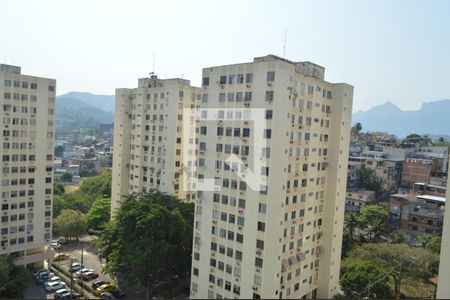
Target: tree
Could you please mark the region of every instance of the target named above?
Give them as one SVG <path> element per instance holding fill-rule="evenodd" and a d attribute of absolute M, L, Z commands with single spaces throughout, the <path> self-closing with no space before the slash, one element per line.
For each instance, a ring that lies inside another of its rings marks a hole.
<path fill-rule="evenodd" d="M 386 233 L 387 229 L 386 224 L 388 215 L 388 211 L 386 207 L 381 206 L 377 205 L 367 205 L 360 208 L 360 213 L 358 217 L 358 221 L 360 229 L 364 231 L 368 234 L 368 240 L 372 242 L 373 241 L 379 241 L 382 234 Z"/>
<path fill-rule="evenodd" d="M 400 230 L 396 230 L 392 232 L 389 237 L 392 243 L 405 243 L 407 240 L 407 235 L 403 232 L 405 231 Z"/>
<path fill-rule="evenodd" d="M 441 244 L 441 237 L 435 236 L 436 237 L 431 237 L 427 235 L 420 235 L 418 238 L 418 240 L 421 245 L 424 249 L 430 250 L 430 251 L 439 255 L 440 254 Z"/>
<path fill-rule="evenodd" d="M 356 228 L 357 228 L 359 223 L 358 220 L 358 216 L 357 212 L 351 211 L 353 212 L 348 213 L 347 217 L 346 215 L 345 221 L 346 229 L 348 229 L 351 238 L 355 237 L 354 236 L 354 232 Z"/>
<path fill-rule="evenodd" d="M 27 270 L 22 266 L 18 266 L 14 264 L 14 256 L 10 255 L 8 256 L 0 256 L 0 299 L 8 298 L 13 299 L 22 298 L 29 278 L 29 274 Z"/>
<path fill-rule="evenodd" d="M 382 180 L 376 176 L 374 170 L 366 168 L 365 168 L 361 170 L 361 176 L 363 187 L 369 190 L 374 191 L 378 194 L 382 191 Z"/>
<path fill-rule="evenodd" d="M 152 289 L 157 281 L 173 285 L 181 278 L 186 278 L 190 272 L 191 261 L 193 212 L 194 208 L 193 204 L 183 202 L 156 190 L 152 190 L 147 193 L 129 195 L 121 204 L 120 208 L 116 211 L 114 219 L 105 229 L 99 240 L 99 244 L 107 261 L 104 271 L 109 274 L 115 276 L 119 274 L 123 275 L 127 281 L 139 283 L 147 288 L 147 298 L 151 297 Z"/>
<path fill-rule="evenodd" d="M 79 211 L 75 210 L 68 209 L 64 209 L 59 216 L 55 219 L 54 224 L 58 233 L 63 236 L 69 238 L 69 239 L 74 238 L 78 239 L 80 235 L 85 234 L 87 227 L 85 215 Z"/>
<path fill-rule="evenodd" d="M 402 283 L 407 280 L 415 281 L 420 280 L 428 280 L 437 270 L 438 263 L 439 259 L 437 255 L 428 250 L 421 248 L 413 248 L 406 244 L 393 244 L 381 243 L 379 244 L 364 244 L 354 248 L 349 252 L 347 257 L 342 264 L 344 270 L 359 262 L 367 262 L 375 265 L 391 277 L 394 283 L 394 292 L 397 299 L 401 298 L 400 297 Z"/>
<path fill-rule="evenodd" d="M 406 136 L 406 139 L 421 139 L 422 137 L 421 135 L 416 133 L 411 133 L 413 134 L 408 134 L 410 135 Z"/>
<path fill-rule="evenodd" d="M 73 174 L 70 172 L 65 172 L 61 177 L 61 181 L 64 182 L 71 182 L 73 178 Z"/>
<path fill-rule="evenodd" d="M 363 262 L 357 261 L 346 268 L 345 272 L 340 281 L 341 286 L 347 298 L 355 298 L 360 299 L 365 297 L 370 298 L 391 298 L 393 293 L 391 288 L 389 285 L 389 275 L 374 264 L 369 262 Z"/>
<path fill-rule="evenodd" d="M 53 195 L 61 195 L 65 193 L 65 190 L 64 185 L 63 185 L 58 182 L 54 182 L 53 185 Z"/>
<path fill-rule="evenodd" d="M 362 126 L 360 122 L 356 123 L 351 129 L 351 131 L 354 133 L 360 133 L 362 129 Z"/>
<path fill-rule="evenodd" d="M 86 216 L 89 227 L 98 230 L 102 228 L 110 219 L 111 202 L 111 198 L 98 198 L 89 210 Z"/>

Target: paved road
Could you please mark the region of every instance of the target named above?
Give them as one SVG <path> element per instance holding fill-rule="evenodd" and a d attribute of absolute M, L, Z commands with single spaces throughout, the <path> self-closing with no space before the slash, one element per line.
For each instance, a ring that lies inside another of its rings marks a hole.
<path fill-rule="evenodd" d="M 110 276 L 102 274 L 102 267 L 105 262 L 104 260 L 100 260 L 97 254 L 98 251 L 92 241 L 93 238 L 89 236 L 85 236 L 78 242 L 72 242 L 62 246 L 58 253 L 67 253 L 74 261 L 79 262 L 83 264 L 85 268 L 89 268 L 94 270 L 99 276 L 98 280 L 108 281 L 112 282 Z M 56 262 L 64 267 L 63 268 L 67 270 L 70 262 L 66 260 L 67 261 Z"/>

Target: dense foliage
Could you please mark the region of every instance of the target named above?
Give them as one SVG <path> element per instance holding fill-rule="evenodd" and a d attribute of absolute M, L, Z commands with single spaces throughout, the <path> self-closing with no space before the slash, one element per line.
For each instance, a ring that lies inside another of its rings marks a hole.
<path fill-rule="evenodd" d="M 86 232 L 87 228 L 87 224 L 85 215 L 78 210 L 64 209 L 59 216 L 55 219 L 54 223 L 55 229 L 60 236 L 63 236 L 69 239 L 73 238 L 77 239 Z"/>
<path fill-rule="evenodd" d="M 382 184 L 383 184 L 382 180 L 378 177 L 377 177 L 375 173 L 372 169 L 365 168 L 361 170 L 361 178 L 363 187 L 368 190 L 374 191 L 378 194 L 382 192 Z"/>
<path fill-rule="evenodd" d="M 413 281 L 425 281 L 432 277 L 437 271 L 439 259 L 437 255 L 428 250 L 421 248 L 413 248 L 406 244 L 368 243 L 356 247 L 349 252 L 347 258 L 342 261 L 342 268 L 344 273 L 354 269 L 356 265 L 363 263 L 369 263 L 378 267 L 380 272 L 384 273 L 392 279 L 394 287 L 394 295 L 399 298 L 401 294 L 402 283 L 408 280 Z M 360 276 L 349 277 L 344 276 L 341 278 L 346 278 L 345 286 L 350 287 L 355 286 L 362 280 Z M 356 281 L 348 282 L 352 277 Z M 343 283 L 343 289 L 345 288 Z"/>
<path fill-rule="evenodd" d="M 370 262 L 359 262 L 359 261 L 349 265 L 346 269 L 346 271 L 341 278 L 340 282 L 343 291 L 348 298 L 360 299 L 365 297 L 370 298 L 391 298 L 393 293 L 392 289 L 389 285 L 389 275 L 376 265 Z"/>
<path fill-rule="evenodd" d="M 22 266 L 15 265 L 13 261 L 15 259 L 11 256 L 0 256 L 0 298 L 23 298 L 24 292 L 30 275 L 26 269 Z"/>
<path fill-rule="evenodd" d="M 115 276 L 122 274 L 128 282 L 135 282 L 147 287 L 147 297 L 150 297 L 152 289 L 156 283 L 167 283 L 173 286 L 179 279 L 188 277 L 190 270 L 193 227 L 192 229 L 194 205 L 179 200 L 155 190 L 145 193 L 132 195 L 122 202 L 120 207 L 117 211 L 113 220 L 105 229 L 99 240 L 103 255 L 108 260 L 104 269 L 108 274 Z"/>
<path fill-rule="evenodd" d="M 83 179 L 82 183 L 79 189 L 71 193 L 59 195 L 55 194 L 54 198 L 53 215 L 55 217 L 59 216 L 59 215 L 63 209 L 68 209 L 77 210 L 85 214 L 89 211 L 97 199 L 107 198 L 111 198 L 111 171 L 105 170 L 97 176 Z"/>
<path fill-rule="evenodd" d="M 89 210 L 86 216 L 89 227 L 93 229 L 98 230 L 102 228 L 106 224 L 107 224 L 110 219 L 111 202 L 111 198 L 99 198 L 95 200 L 92 206 Z"/>

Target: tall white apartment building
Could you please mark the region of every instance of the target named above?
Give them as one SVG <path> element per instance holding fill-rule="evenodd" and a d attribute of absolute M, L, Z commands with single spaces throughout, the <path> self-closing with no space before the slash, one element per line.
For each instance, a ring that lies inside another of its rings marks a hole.
<path fill-rule="evenodd" d="M 0 64 L 1 137 L 0 149 L 2 161 L 1 183 L 1 236 L 0 255 L 9 254 L 18 257 L 15 263 L 41 265 L 49 254 L 47 250 L 51 240 L 52 230 L 52 191 L 54 135 L 55 92 L 56 80 L 21 74 L 21 67 Z"/>
<path fill-rule="evenodd" d="M 450 289 L 448 285 L 450 282 L 450 207 L 448 203 L 450 203 L 450 191 L 448 187 L 450 187 L 450 177 L 448 177 L 446 200 L 446 205 L 445 209 L 441 248 L 440 256 L 439 277 L 437 291 L 437 299 L 450 299 Z"/>
<path fill-rule="evenodd" d="M 112 213 L 116 210 L 123 196 L 156 188 L 163 192 L 188 201 L 195 199 L 195 192 L 186 192 L 183 188 L 183 170 L 189 168 L 195 173 L 194 152 L 196 148 L 195 141 L 191 141 L 188 153 L 183 152 L 183 109 L 197 109 L 200 102 L 201 88 L 190 86 L 189 80 L 181 79 L 158 79 L 155 74 L 149 78 L 143 78 L 138 80 L 138 88 L 130 89 L 121 88 L 116 90 L 116 97 L 113 158 L 112 199 Z M 191 155 L 191 159 L 184 155 Z M 182 163 L 186 160 L 186 164 Z"/>
<path fill-rule="evenodd" d="M 271 55 L 255 58 L 254 62 L 204 68 L 203 72 L 198 144 L 203 147 L 199 152 L 198 177 L 205 180 L 212 177 L 219 188 L 198 192 L 196 203 L 191 282 L 191 298 L 330 298 L 338 293 L 347 173 L 347 166 L 352 107 L 353 87 L 343 83 L 334 84 L 324 81 L 324 68 L 309 62 L 293 62 Z M 261 176 L 259 189 L 251 188 L 245 177 L 232 170 L 243 170 Z M 252 113 L 257 113 L 258 109 L 265 109 L 263 126 L 253 126 Z M 225 162 L 231 154 L 237 155 L 241 163 L 230 166 Z M 205 118 L 208 110 L 220 121 L 215 121 Z M 255 142 L 263 138 L 263 145 Z"/>

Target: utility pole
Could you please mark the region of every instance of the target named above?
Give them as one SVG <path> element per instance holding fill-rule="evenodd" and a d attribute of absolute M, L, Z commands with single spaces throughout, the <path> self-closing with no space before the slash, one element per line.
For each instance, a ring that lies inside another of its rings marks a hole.
<path fill-rule="evenodd" d="M 69 268 L 70 278 L 70 299 L 72 299 L 73 283 L 73 273 L 71 269 L 73 264 L 73 260 L 71 257 L 70 262 Z"/>

